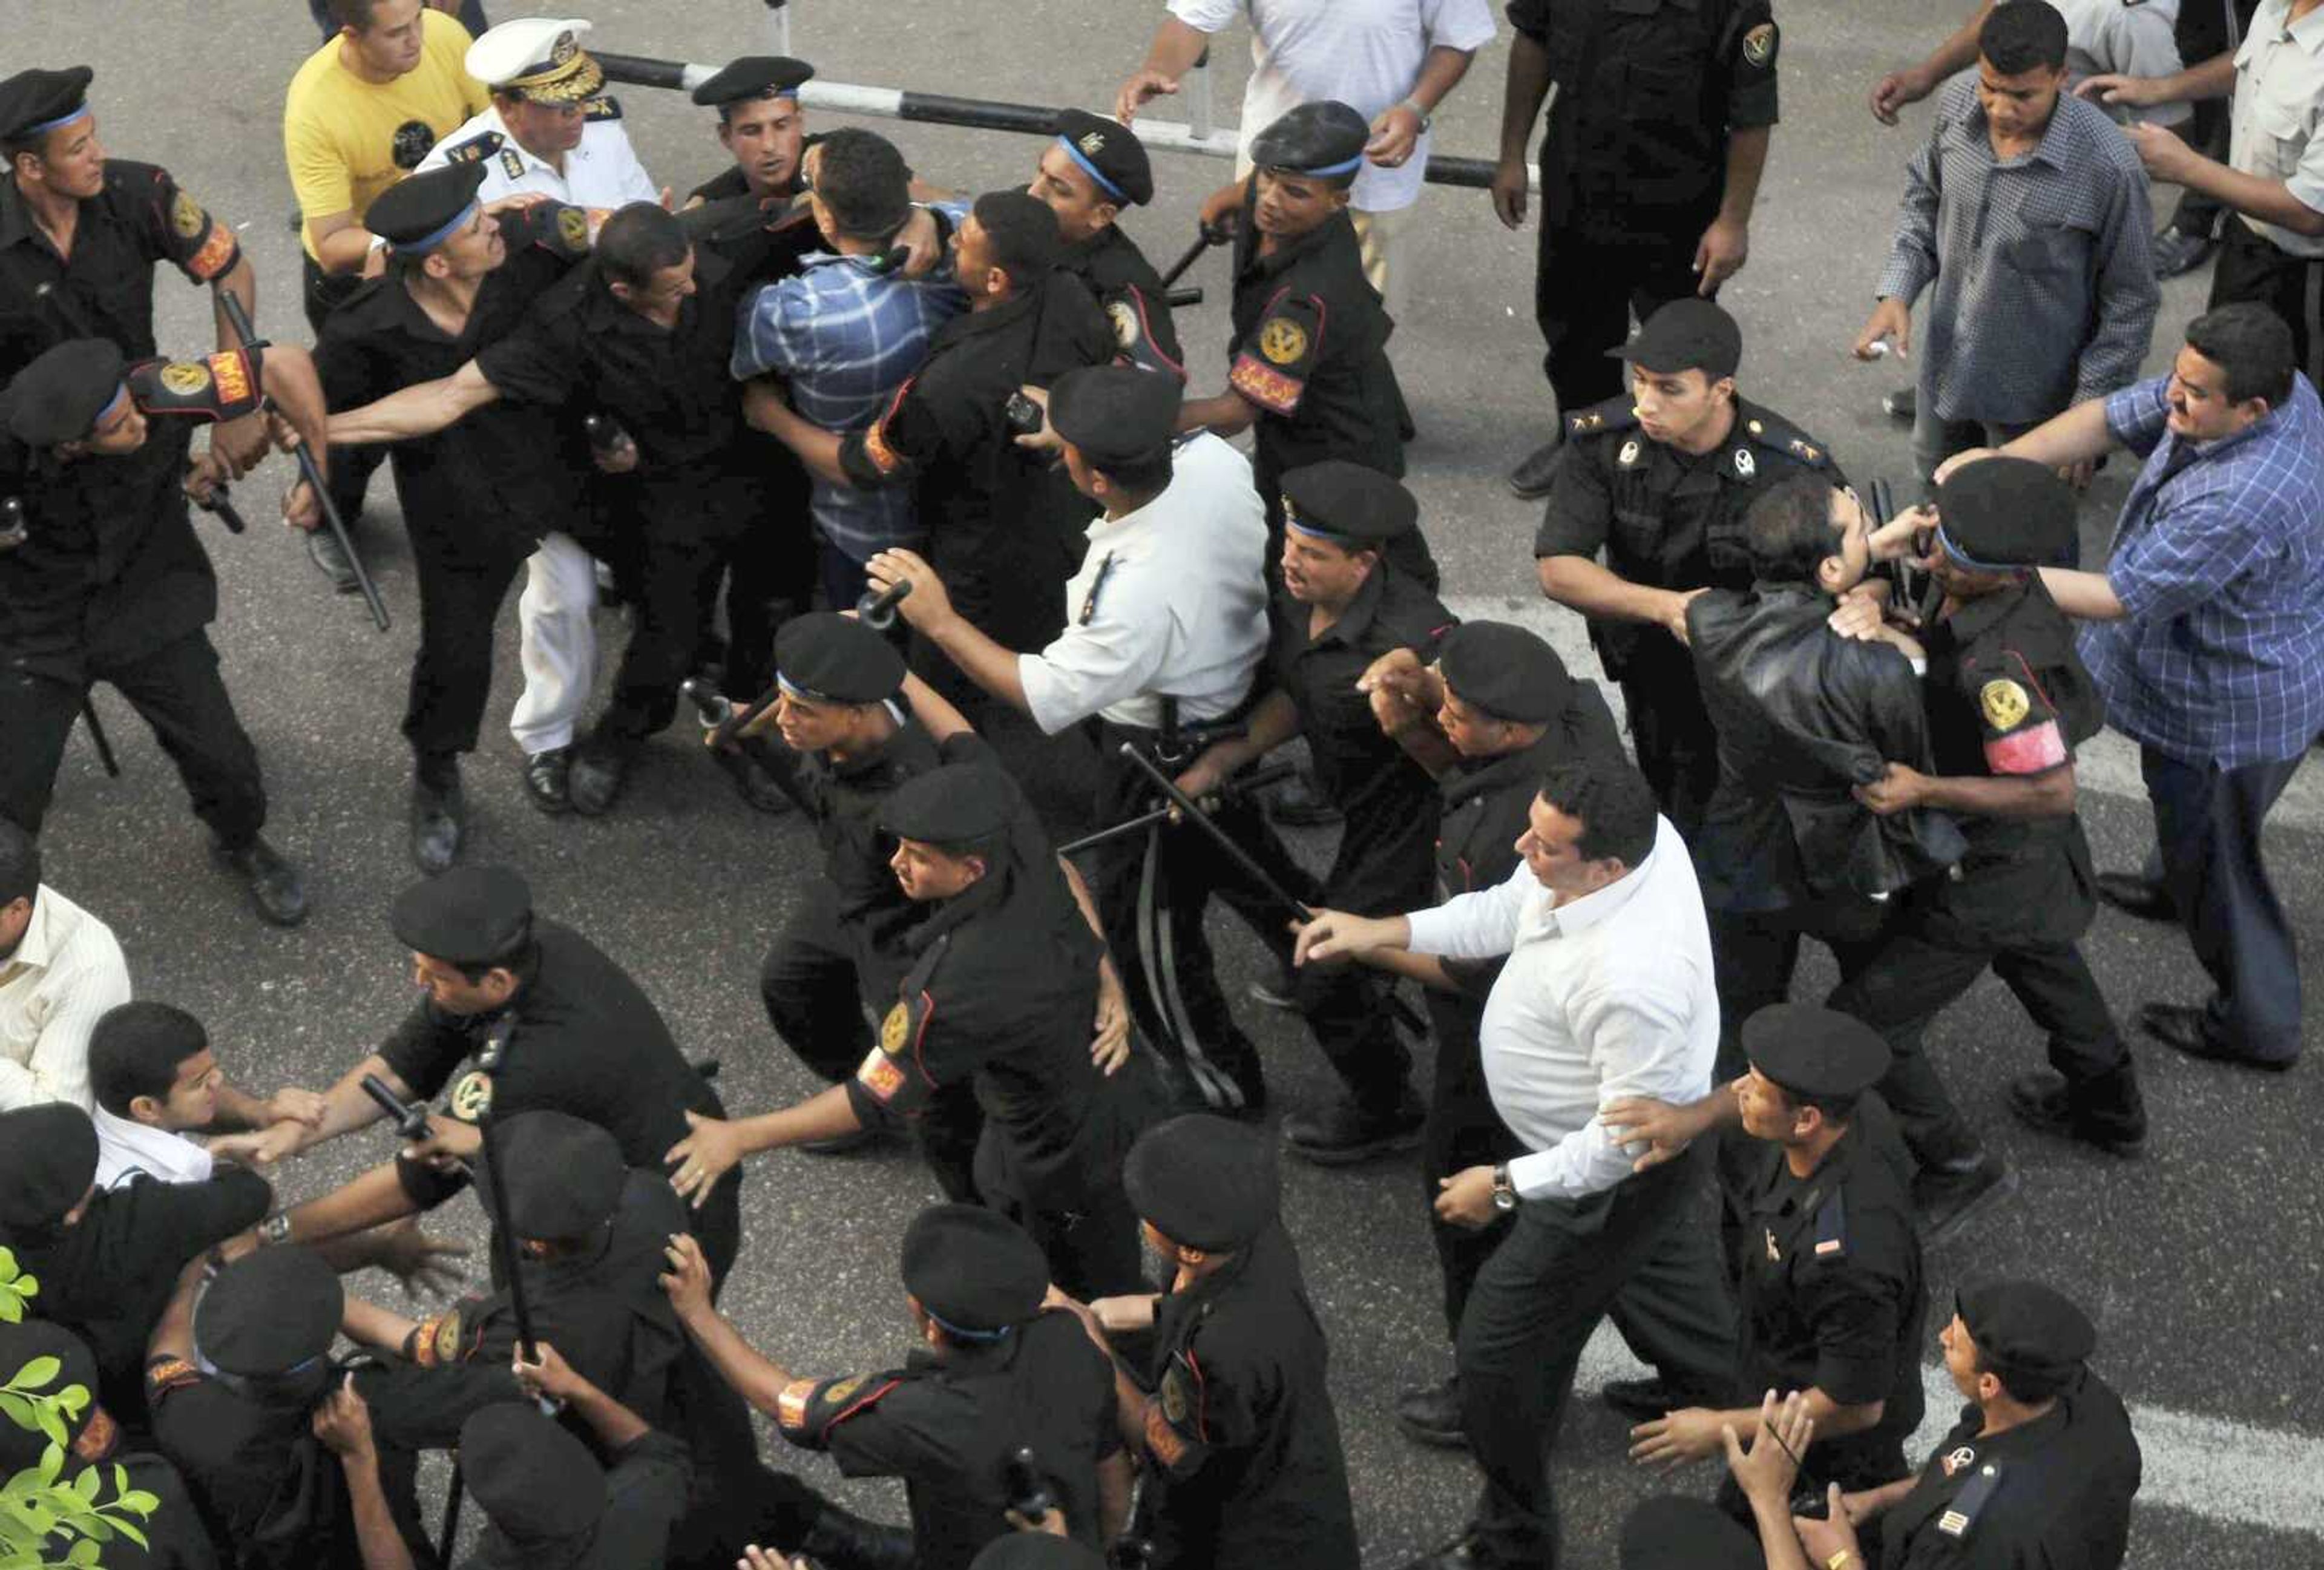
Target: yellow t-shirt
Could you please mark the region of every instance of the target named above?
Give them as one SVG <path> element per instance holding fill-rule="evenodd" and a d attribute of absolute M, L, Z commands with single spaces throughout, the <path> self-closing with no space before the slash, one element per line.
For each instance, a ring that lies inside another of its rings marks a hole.
<path fill-rule="evenodd" d="M 350 72 L 341 60 L 342 39 L 336 35 L 301 65 L 288 88 L 282 131 L 289 173 L 302 215 L 309 221 L 352 210 L 359 221 L 376 196 L 415 167 L 438 141 L 489 105 L 489 94 L 465 69 L 464 60 L 472 38 L 455 18 L 429 7 L 422 11 L 423 54 L 417 68 L 387 84 L 370 83 Z M 302 227 L 302 243 L 311 257 L 315 247 Z"/>

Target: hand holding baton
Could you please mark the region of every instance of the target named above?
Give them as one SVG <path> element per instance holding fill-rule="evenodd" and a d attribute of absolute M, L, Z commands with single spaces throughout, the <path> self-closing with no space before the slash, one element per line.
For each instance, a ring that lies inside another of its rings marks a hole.
<path fill-rule="evenodd" d="M 1058 846 L 1058 854 L 1074 855 L 1165 821 L 1179 810 L 1174 806 L 1166 805 Z M 1223 781 L 1216 794 L 1219 800 L 1230 799 L 1250 794 L 1296 773 L 1296 766 L 1289 762 L 1265 766 L 1248 774 Z"/>
<path fill-rule="evenodd" d="M 238 535 L 246 532 L 246 525 L 232 501 L 226 486 L 222 484 L 214 487 L 208 498 L 195 498 L 196 506 L 218 520 L 230 532 Z"/>
<path fill-rule="evenodd" d="M 887 632 L 896 622 L 899 605 L 912 591 L 912 582 L 908 579 L 899 579 L 883 591 L 868 591 L 859 598 L 855 607 L 860 622 L 875 631 Z"/>
<path fill-rule="evenodd" d="M 361 1088 L 387 1115 L 400 1137 L 406 1141 L 415 1143 L 426 1141 L 431 1134 L 429 1114 L 425 1105 L 404 1103 L 378 1075 L 364 1074 L 360 1082 Z"/>

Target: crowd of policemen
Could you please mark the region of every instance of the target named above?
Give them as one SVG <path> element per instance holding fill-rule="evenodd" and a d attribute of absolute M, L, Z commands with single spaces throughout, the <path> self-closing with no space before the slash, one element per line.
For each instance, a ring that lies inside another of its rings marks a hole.
<path fill-rule="evenodd" d="M 1647 1161 L 1713 1142 L 1720 1175 L 1724 1279 L 1646 1330 L 1657 1381 L 1614 1391 L 1645 1461 L 1728 1455 L 1718 1501 L 1654 1506 L 1625 1530 L 1625 1563 L 2118 1563 L 2138 1456 L 2086 1316 L 2046 1287 L 1995 1282 L 1932 1306 L 1920 1250 L 2008 1180 L 1949 1100 L 1918 1036 L 1988 965 L 2050 1031 L 2054 1070 L 2012 1089 L 2018 1114 L 2051 1132 L 2132 1154 L 2144 1122 L 2122 1045 L 2073 940 L 2089 915 L 2072 798 L 1941 814 L 1912 782 L 2055 776 L 2100 720 L 2062 620 L 2030 570 L 2070 538 L 2073 503 L 2047 473 L 2003 458 L 1946 482 L 1936 512 L 1877 528 L 1828 451 L 1734 389 L 1745 346 L 1669 237 L 1716 222 L 1719 179 L 1609 206 L 1561 176 L 1558 265 L 1632 286 L 1610 303 L 1542 270 L 1563 407 L 1557 450 L 1522 476 L 1542 497 L 1540 586 L 1587 617 L 1628 743 L 1596 688 L 1537 637 L 1493 623 L 1458 623 L 1400 476 L 1410 422 L 1346 211 L 1365 120 L 1343 104 L 1305 105 L 1251 147 L 1255 171 L 1204 203 L 1205 229 L 1232 247 L 1225 387 L 1208 397 L 1170 318 L 1168 288 L 1117 222 L 1154 184 L 1127 128 L 1070 111 L 1058 123 L 1069 173 L 899 222 L 892 265 L 940 275 L 973 296 L 868 428 L 819 432 L 731 374 L 736 316 L 753 291 L 819 263 L 807 154 L 785 166 L 722 118 L 736 165 L 682 212 L 537 201 L 488 210 L 481 157 L 453 157 L 401 181 L 365 215 L 386 272 L 340 304 L 309 356 L 245 336 L 252 270 L 230 231 L 155 168 L 95 147 L 89 72 L 32 69 L 0 83 L 0 485 L 25 530 L 0 563 L 0 811 L 28 829 L 91 682 L 113 683 L 155 725 L 223 857 L 272 921 L 304 912 L 297 870 L 263 838 L 256 751 L 235 720 L 204 629 L 217 610 L 188 503 L 214 500 L 271 439 L 328 467 L 339 449 L 387 442 L 419 568 L 423 630 L 403 728 L 417 759 L 414 856 L 389 922 L 426 995 L 309 1113 L 254 1132 L 204 1182 L 93 1190 L 97 1134 L 69 1105 L 0 1113 L 0 1229 L 41 1284 L 0 1367 L 51 1355 L 96 1399 L 73 1417 L 69 1469 L 134 1457 L 155 1562 L 189 1565 L 444 1563 L 453 1534 L 421 1519 L 419 1458 L 438 1450 L 489 1524 L 474 1562 L 493 1565 L 1114 1564 L 1342 1570 L 1359 1560 L 1323 1339 L 1260 1122 L 1268 1086 L 1213 971 L 1202 912 L 1216 895 L 1287 967 L 1281 996 L 1335 1069 L 1338 1094 L 1284 1120 L 1295 1154 L 1330 1166 L 1420 1150 L 1425 1183 L 1523 1153 L 1495 1107 L 1479 1044 L 1493 965 L 1447 965 L 1422 1015 L 1376 972 L 1290 965 L 1292 923 L 1320 906 L 1390 915 L 1502 882 L 1549 767 L 1637 767 L 1702 871 L 1725 1025 L 1719 1090 L 1699 1105 L 1609 1108 Z M 568 757 L 527 761 L 544 808 L 603 812 L 715 651 L 701 691 L 710 751 L 770 810 L 796 810 L 819 855 L 759 988 L 773 1031 L 826 1086 L 788 1108 L 741 1114 L 715 1088 L 715 1065 L 689 1062 L 645 991 L 584 933 L 537 908 L 518 873 L 458 863 L 457 761 L 477 744 L 493 624 L 519 569 L 552 530 L 612 559 L 632 608 L 605 713 Z M 908 1138 L 946 1198 L 901 1239 L 897 1365 L 861 1374 L 750 1344 L 717 1310 L 743 1250 L 747 1157 Z M 420 1321 L 366 1302 L 346 1273 L 425 1270 L 412 1219 L 473 1191 L 493 1229 L 493 1282 Z M 910 492 L 927 548 L 867 562 L 862 617 L 816 568 L 809 477 Z M 1739 125 L 1765 128 L 1776 47 L 1764 7 L 1705 5 L 1685 39 L 1633 42 L 1718 60 Z M 1303 740 L 1339 846 L 1314 876 L 1269 827 L 1252 773 Z M 851 1474 L 900 1477 L 908 1529 L 844 1510 L 761 1454 L 750 1410 Z M 244 303 L 214 354 L 171 359 L 152 337 L 152 269 L 167 263 Z M 284 1157 L 386 1118 L 403 1147 L 393 1161 L 301 1204 L 264 1178 Z M 1505 1227 L 1433 1211 L 1449 1329 Z M 1920 1361 L 1933 1327 L 1968 1408 L 1925 1465 L 1903 1452 L 1922 1414 Z M 694 94 L 729 109 L 793 104 L 807 68 L 738 60 Z M 1785 1002 L 1802 937 L 1829 945 L 1847 978 L 1831 1010 Z M 1924 680 L 1872 652 L 1903 637 L 1879 613 L 1925 588 Z M 1398 1417 L 1416 1437 L 1469 1443 L 1450 1388 L 1412 1392 Z M 1152 520 L 1200 511 L 1220 543 L 1182 564 Z M 1056 808 L 1066 745 L 1095 747 L 1097 786 Z M 1803 771 L 1852 772 L 1858 790 L 1800 799 Z M 1112 193 L 1093 231 L 1060 228 L 1056 209 Z M 303 482 L 284 503 L 302 528 L 325 499 Z M 1507 1562 L 1450 1544 L 1429 1570 Z M 1410 1041 L 1434 1040 L 1433 1083 L 1415 1085 Z"/>

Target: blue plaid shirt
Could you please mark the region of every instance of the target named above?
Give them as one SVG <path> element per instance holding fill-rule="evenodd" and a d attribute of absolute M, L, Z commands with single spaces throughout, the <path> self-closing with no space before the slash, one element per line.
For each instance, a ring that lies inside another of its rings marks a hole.
<path fill-rule="evenodd" d="M 966 294 L 953 282 L 948 266 L 922 280 L 909 280 L 875 271 L 869 257 L 809 254 L 800 273 L 759 289 L 742 304 L 731 370 L 738 381 L 772 373 L 787 381 L 791 403 L 801 417 L 821 429 L 843 434 L 870 427 L 926 359 L 936 329 L 967 309 Z M 910 486 L 862 492 L 817 478 L 813 485 L 811 511 L 817 528 L 832 545 L 859 563 L 890 546 L 917 547 L 924 536 L 915 519 Z M 937 204 L 956 229 L 968 214 L 965 203 Z"/>
<path fill-rule="evenodd" d="M 2080 652 L 2106 699 L 2109 722 L 2126 735 L 2181 762 L 2226 768 L 2298 758 L 2324 730 L 2324 407 L 2307 378 L 2299 375 L 2288 402 L 2244 432 L 2209 444 L 2187 444 L 2167 431 L 2166 376 L 2140 383 L 2110 395 L 2105 408 L 2113 438 L 2147 459 L 2126 503 L 2106 572 L 2128 614 L 2124 620 L 2086 624 L 2080 633 Z"/>

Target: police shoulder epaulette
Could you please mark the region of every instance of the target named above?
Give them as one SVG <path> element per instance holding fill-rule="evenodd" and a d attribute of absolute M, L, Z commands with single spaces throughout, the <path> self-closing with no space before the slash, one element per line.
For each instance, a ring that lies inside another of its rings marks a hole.
<path fill-rule="evenodd" d="M 1634 428 L 1637 424 L 1636 408 L 1627 394 L 1609 399 L 1565 417 L 1566 430 L 1569 436 L 1595 436 Z"/>
<path fill-rule="evenodd" d="M 451 145 L 445 150 L 445 158 L 450 163 L 467 163 L 478 162 L 499 151 L 505 140 L 498 132 L 484 131 L 473 137 Z"/>
<path fill-rule="evenodd" d="M 1785 421 L 1762 411 L 1753 411 L 1745 417 L 1745 429 L 1754 443 L 1764 449 L 1779 453 L 1800 464 L 1815 468 L 1828 467 L 1831 460 L 1828 449 L 1810 439 Z"/>
<path fill-rule="evenodd" d="M 1821 1261 L 1845 1258 L 1849 1252 L 1849 1245 L 1844 1190 L 1836 1187 L 1816 1213 L 1814 1240 L 1812 1245 L 1812 1257 Z"/>
<path fill-rule="evenodd" d="M 585 118 L 589 121 L 618 121 L 623 116 L 618 99 L 610 96 L 604 96 L 585 101 L 582 106 Z"/>
<path fill-rule="evenodd" d="M 1973 1530 L 1983 1510 L 1989 1505 L 2002 1481 L 2006 1464 L 2000 1459 L 1987 1459 L 1975 1464 L 1976 1472 L 1936 1519 L 1936 1531 L 1956 1541 L 1967 1539 Z"/>

